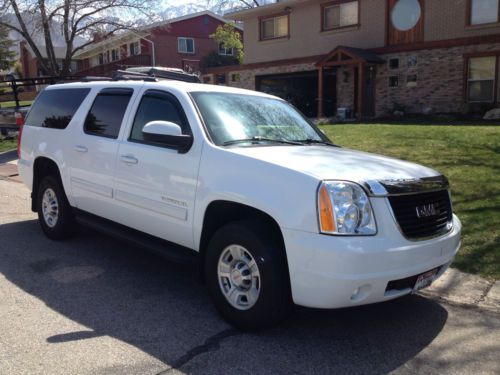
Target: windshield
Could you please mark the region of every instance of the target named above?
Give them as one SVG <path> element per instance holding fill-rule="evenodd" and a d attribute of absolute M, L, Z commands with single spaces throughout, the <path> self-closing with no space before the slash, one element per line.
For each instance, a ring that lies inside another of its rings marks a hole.
<path fill-rule="evenodd" d="M 227 145 L 252 143 L 295 144 L 306 141 L 330 142 L 316 127 L 311 124 L 293 107 L 282 100 L 258 96 L 239 94 L 215 92 L 192 92 L 191 94 L 202 116 L 208 131 L 214 143 L 218 145 Z"/>

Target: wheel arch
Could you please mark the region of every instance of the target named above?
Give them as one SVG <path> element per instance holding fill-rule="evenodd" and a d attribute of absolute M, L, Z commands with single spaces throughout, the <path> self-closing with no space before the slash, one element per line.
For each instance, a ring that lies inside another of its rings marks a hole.
<path fill-rule="evenodd" d="M 31 210 L 36 213 L 36 205 L 37 193 L 39 185 L 43 177 L 49 175 L 55 176 L 63 187 L 62 180 L 60 170 L 58 164 L 52 159 L 45 156 L 40 156 L 35 159 L 33 166 L 33 179 L 32 190 L 31 199 L 32 197 L 31 206 Z"/>
<path fill-rule="evenodd" d="M 231 222 L 247 220 L 251 220 L 258 221 L 271 237 L 280 244 L 280 248 L 283 252 L 284 259 L 286 263 L 288 276 L 289 275 L 287 259 L 283 234 L 277 221 L 269 214 L 259 209 L 237 202 L 225 200 L 216 200 L 209 203 L 204 213 L 202 229 L 199 244 L 200 278 L 204 281 L 203 267 L 205 260 L 206 249 L 211 238 L 216 231 L 223 226 Z"/>

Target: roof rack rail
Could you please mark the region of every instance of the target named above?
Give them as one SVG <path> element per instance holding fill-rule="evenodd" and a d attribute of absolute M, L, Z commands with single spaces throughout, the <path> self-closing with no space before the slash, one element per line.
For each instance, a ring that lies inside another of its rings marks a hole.
<path fill-rule="evenodd" d="M 122 70 L 118 70 L 114 72 L 113 79 L 114 81 L 123 80 L 132 80 L 141 81 L 141 80 L 149 82 L 157 82 L 158 80 L 154 75 L 150 75 L 141 73 L 133 72 L 129 72 Z"/>
<path fill-rule="evenodd" d="M 112 79 L 108 77 L 94 76 L 85 76 L 80 79 L 81 82 L 85 82 L 100 81 L 108 81 Z"/>

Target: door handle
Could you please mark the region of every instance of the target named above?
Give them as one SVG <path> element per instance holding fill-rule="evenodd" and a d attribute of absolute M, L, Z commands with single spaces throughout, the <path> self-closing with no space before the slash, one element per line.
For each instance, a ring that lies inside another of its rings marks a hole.
<path fill-rule="evenodd" d="M 88 151 L 88 148 L 84 146 L 80 145 L 76 145 L 75 147 L 75 151 L 79 152 L 84 153 Z"/>
<path fill-rule="evenodd" d="M 121 155 L 120 158 L 121 161 L 127 164 L 138 164 L 138 159 L 133 156 L 129 155 Z"/>

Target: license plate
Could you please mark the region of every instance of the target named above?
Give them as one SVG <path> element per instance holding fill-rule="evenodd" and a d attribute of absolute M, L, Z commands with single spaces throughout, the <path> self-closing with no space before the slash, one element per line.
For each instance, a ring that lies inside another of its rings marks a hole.
<path fill-rule="evenodd" d="M 438 271 L 438 269 L 436 268 L 418 276 L 418 277 L 413 289 L 413 293 L 417 292 L 417 291 L 427 287 L 433 282 Z"/>

